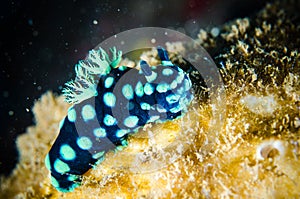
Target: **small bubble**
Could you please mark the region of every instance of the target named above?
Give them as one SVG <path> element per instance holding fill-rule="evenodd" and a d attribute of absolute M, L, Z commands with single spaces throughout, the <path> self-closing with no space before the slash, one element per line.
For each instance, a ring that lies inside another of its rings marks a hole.
<path fill-rule="evenodd" d="M 26 112 L 29 112 L 30 111 L 27 107 L 26 110 Z"/>
<path fill-rule="evenodd" d="M 211 29 L 211 33 L 213 37 L 217 37 L 218 36 L 220 32 L 219 28 L 215 27 Z"/>
<path fill-rule="evenodd" d="M 37 31 L 33 31 L 33 33 L 32 33 L 34 37 L 38 36 L 39 32 Z"/>
<path fill-rule="evenodd" d="M 121 45 L 124 45 L 126 43 L 123 41 L 121 41 Z"/>
<path fill-rule="evenodd" d="M 38 90 L 40 91 L 42 88 L 41 86 L 38 86 L 37 89 Z"/>
<path fill-rule="evenodd" d="M 14 111 L 10 111 L 8 112 L 9 116 L 13 116 L 14 115 Z"/>
<path fill-rule="evenodd" d="M 33 20 L 31 19 L 30 20 L 29 18 L 28 23 L 31 27 L 33 24 Z"/>
<path fill-rule="evenodd" d="M 155 43 L 156 41 L 155 37 L 154 39 L 153 37 L 151 40 L 151 43 Z"/>
<path fill-rule="evenodd" d="M 4 99 L 5 98 L 9 97 L 9 92 L 8 91 L 4 91 L 3 94 Z"/>
<path fill-rule="evenodd" d="M 93 20 L 93 24 L 96 25 L 98 24 L 98 21 L 97 20 Z"/>
<path fill-rule="evenodd" d="M 120 12 L 120 9 L 117 9 L 118 12 Z"/>

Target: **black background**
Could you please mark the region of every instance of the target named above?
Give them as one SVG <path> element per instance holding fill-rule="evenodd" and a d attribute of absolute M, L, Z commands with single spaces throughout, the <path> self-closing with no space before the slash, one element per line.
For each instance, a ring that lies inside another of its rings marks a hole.
<path fill-rule="evenodd" d="M 79 59 L 83 59 L 88 51 L 105 39 L 121 31 L 133 28 L 151 26 L 169 28 L 174 28 L 183 32 L 195 38 L 200 28 L 217 26 L 237 17 L 246 17 L 260 10 L 267 2 L 256 0 L 249 1 L 231 0 L 226 1 L 216 0 L 154 0 L 150 1 L 134 0 L 93 0 L 89 1 L 81 0 L 61 0 L 15 1 L 1 0 L 0 5 L 0 106 L 0 174 L 8 175 L 19 158 L 15 146 L 16 136 L 26 131 L 26 127 L 34 124 L 33 116 L 31 109 L 35 101 L 49 89 L 59 94 L 64 83 L 74 77 L 74 71 L 73 67 Z M 28 140 L 29 143 L 35 140 Z"/>

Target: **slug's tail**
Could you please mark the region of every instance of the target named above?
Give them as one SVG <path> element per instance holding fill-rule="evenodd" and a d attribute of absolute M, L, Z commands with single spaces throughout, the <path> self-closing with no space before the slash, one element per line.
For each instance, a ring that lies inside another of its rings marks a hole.
<path fill-rule="evenodd" d="M 71 192 L 77 187 L 81 185 L 81 177 L 76 175 L 66 175 L 68 174 L 60 175 L 56 175 L 52 173 L 51 176 L 51 183 L 58 191 L 65 192 Z"/>

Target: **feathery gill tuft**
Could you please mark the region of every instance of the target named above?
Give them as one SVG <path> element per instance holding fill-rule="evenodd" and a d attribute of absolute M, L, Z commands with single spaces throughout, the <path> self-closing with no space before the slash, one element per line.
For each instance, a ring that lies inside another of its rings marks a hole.
<path fill-rule="evenodd" d="M 75 80 L 71 80 L 65 84 L 66 87 L 61 91 L 65 97 L 65 101 L 72 104 L 78 104 L 84 100 L 97 95 L 97 89 L 98 80 L 100 76 L 106 75 L 110 72 L 112 68 L 116 68 L 120 62 L 122 57 L 122 51 L 117 51 L 115 47 L 110 49 L 111 55 L 111 59 L 109 56 L 101 47 L 97 50 L 91 50 L 88 55 L 88 57 L 84 60 L 80 60 L 75 67 L 76 76 Z"/>

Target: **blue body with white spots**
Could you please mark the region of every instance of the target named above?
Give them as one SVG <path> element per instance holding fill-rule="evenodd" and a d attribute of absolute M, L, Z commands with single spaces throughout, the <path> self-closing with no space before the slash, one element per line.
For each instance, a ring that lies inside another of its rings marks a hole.
<path fill-rule="evenodd" d="M 46 166 L 51 172 L 51 182 L 54 187 L 60 191 L 66 192 L 73 191 L 75 187 L 79 186 L 81 181 L 81 176 L 91 168 L 102 162 L 106 153 L 109 151 L 119 149 L 127 145 L 127 138 L 129 134 L 135 132 L 147 123 L 154 122 L 161 122 L 176 118 L 186 111 L 187 106 L 191 101 L 193 97 L 191 90 L 191 81 L 185 72 L 169 60 L 167 52 L 163 48 L 157 47 L 158 53 L 163 64 L 156 66 L 150 66 L 144 61 L 140 62 L 140 70 L 123 66 L 116 67 L 121 59 L 121 52 L 111 49 L 113 55 L 111 60 L 108 56 L 102 49 L 91 51 L 87 59 L 79 62 L 75 69 L 77 76 L 75 80 L 67 83 L 67 87 L 64 91 L 67 101 L 75 104 L 68 111 L 67 115 L 61 123 L 60 132 L 57 138 L 45 160 Z"/>

